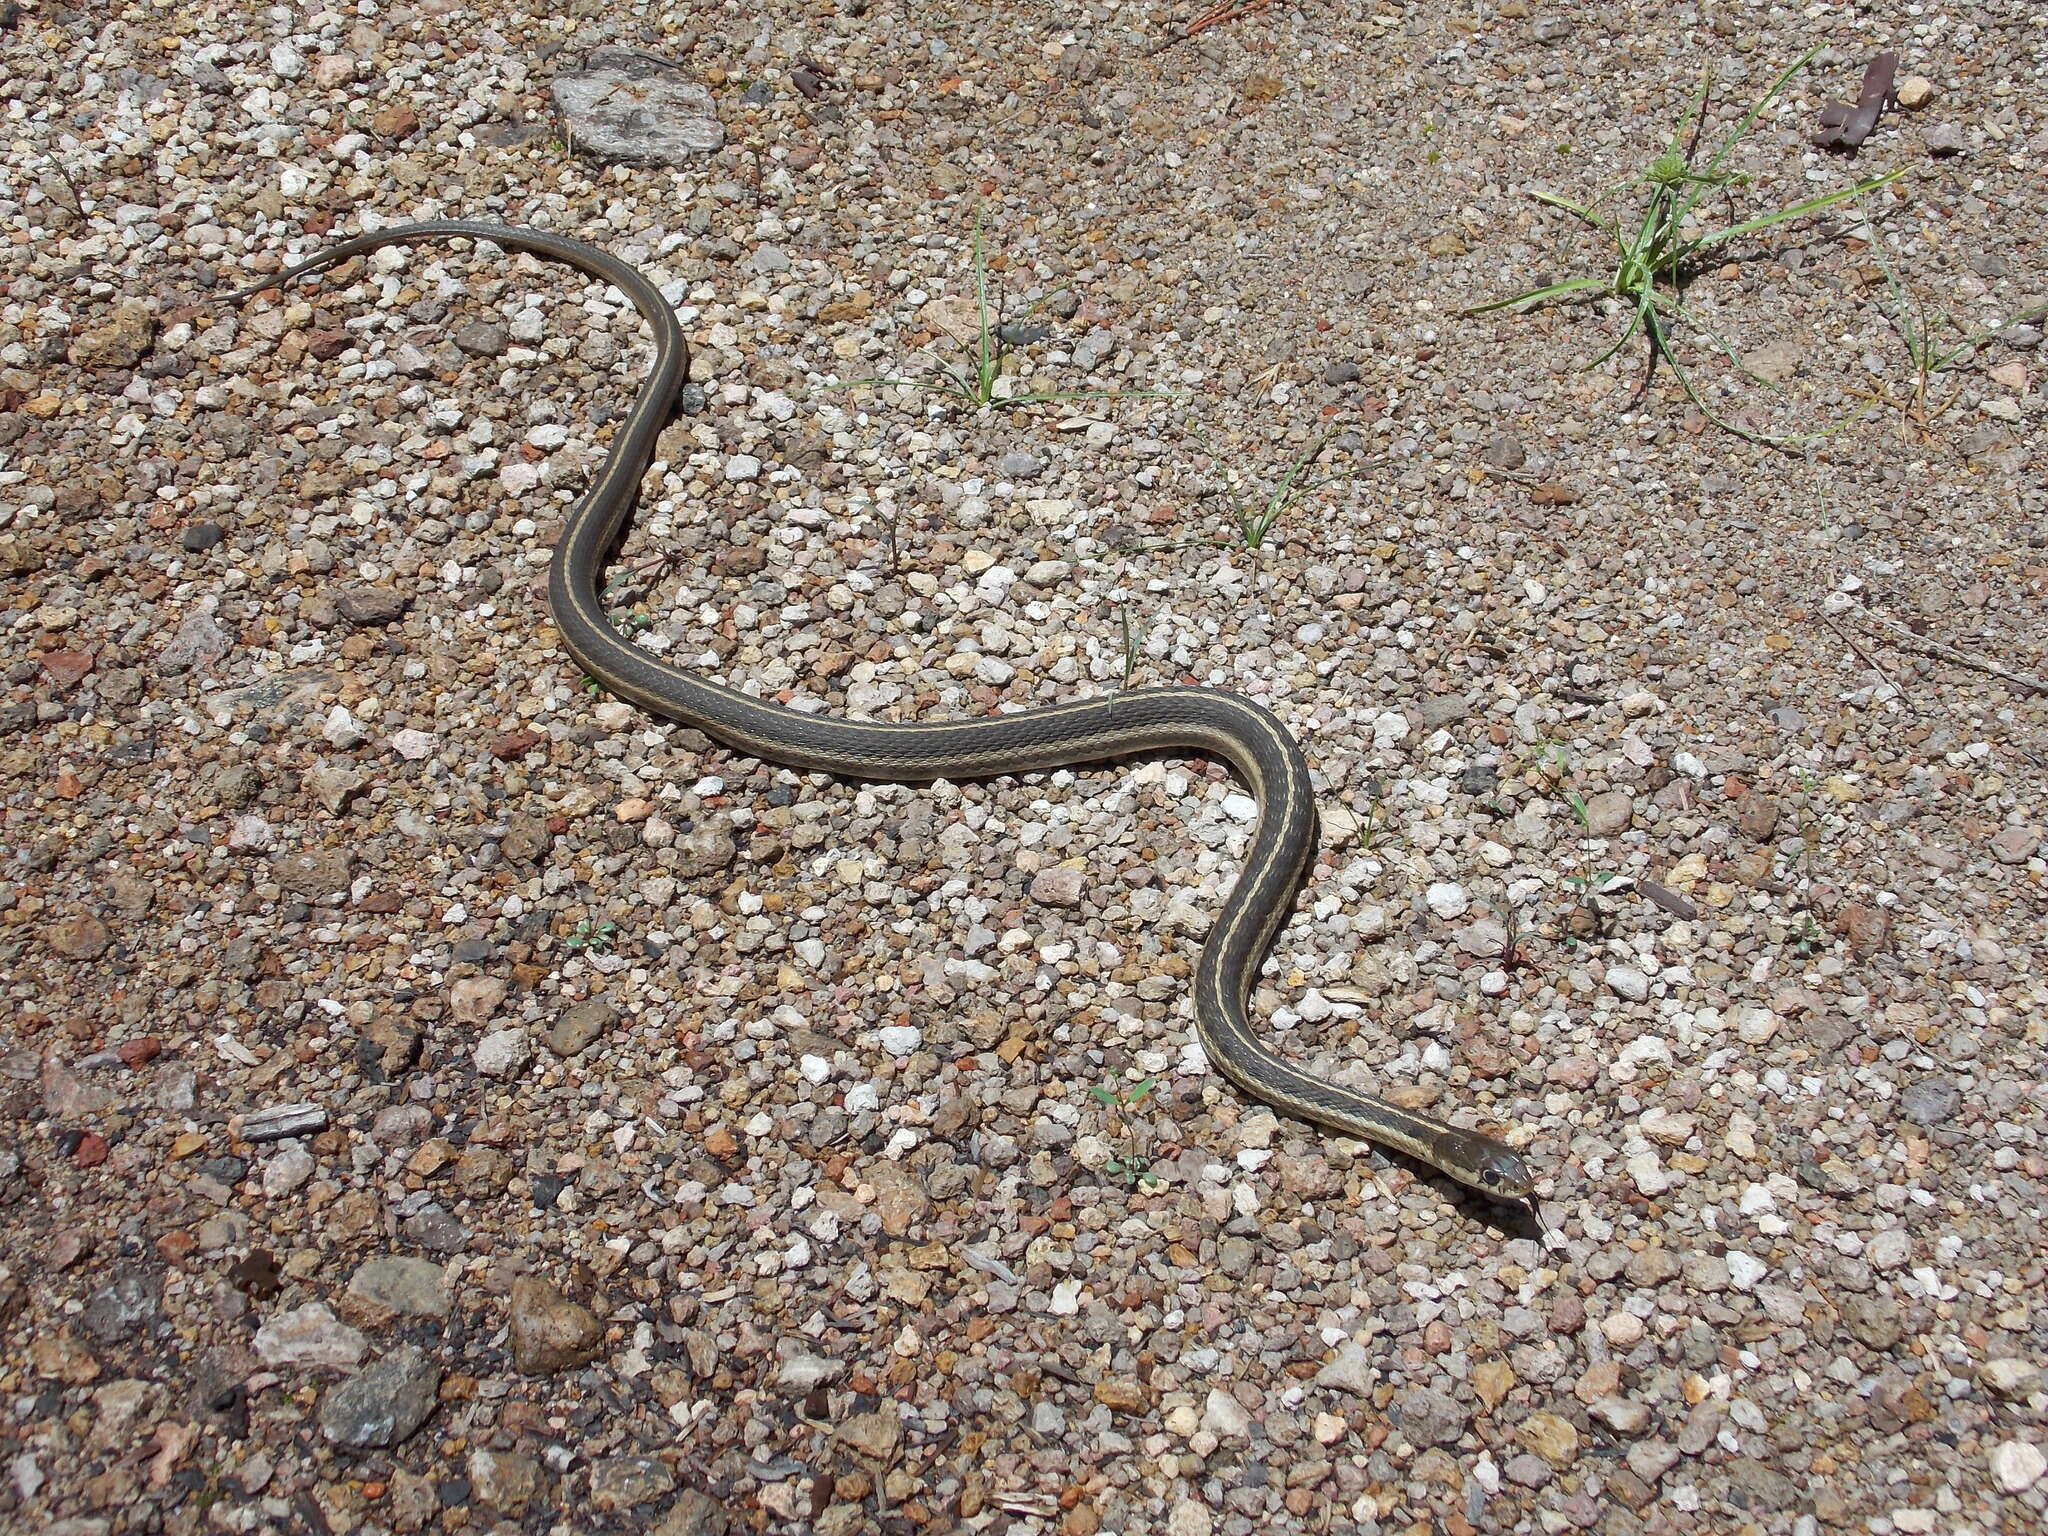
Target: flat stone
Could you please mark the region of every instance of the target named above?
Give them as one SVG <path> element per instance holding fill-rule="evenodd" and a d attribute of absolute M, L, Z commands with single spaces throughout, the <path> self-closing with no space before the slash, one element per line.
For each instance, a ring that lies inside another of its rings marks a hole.
<path fill-rule="evenodd" d="M 1961 1091 L 1950 1078 L 1939 1075 L 1928 1075 L 1917 1078 L 1902 1091 L 1899 1098 L 1900 1113 L 1904 1118 L 1925 1126 L 1944 1126 L 1953 1119 L 1962 1102 Z"/>
<path fill-rule="evenodd" d="M 1088 885 L 1085 871 L 1061 865 L 1054 865 L 1040 870 L 1033 878 L 1030 893 L 1033 900 L 1047 906 L 1070 907 L 1080 904 Z"/>
<path fill-rule="evenodd" d="M 1923 132 L 1923 142 L 1929 156 L 1944 157 L 1962 154 L 1968 147 L 1966 135 L 1959 126 L 1951 123 L 1935 124 Z"/>
<path fill-rule="evenodd" d="M 468 1232 L 458 1221 L 438 1204 L 430 1204 L 405 1220 L 400 1229 L 400 1235 L 408 1241 L 432 1252 L 455 1253 L 467 1246 Z"/>
<path fill-rule="evenodd" d="M 1903 1335 L 1903 1325 L 1896 1306 L 1889 1301 L 1870 1295 L 1852 1293 L 1841 1298 L 1837 1305 L 1841 1320 L 1852 1336 L 1869 1349 L 1887 1352 L 1899 1343 Z"/>
<path fill-rule="evenodd" d="M 589 54 L 582 70 L 556 76 L 550 90 L 573 150 L 601 160 L 640 164 L 683 165 L 720 150 L 725 137 L 712 93 L 670 64 L 625 49 L 599 48 Z"/>
<path fill-rule="evenodd" d="M 302 781 L 330 815 L 339 815 L 363 789 L 365 782 L 362 775 L 346 769 L 324 766 L 307 771 Z"/>
<path fill-rule="evenodd" d="M 554 1054 L 566 1058 L 577 1056 L 609 1030 L 619 1017 L 616 1010 L 604 999 L 589 999 L 572 1006 L 550 1027 L 545 1042 Z"/>
<path fill-rule="evenodd" d="M 465 1468 L 473 1498 L 487 1507 L 509 1516 L 518 1516 L 526 1510 L 538 1490 L 541 1473 L 540 1465 L 534 1458 L 516 1453 L 477 1448 L 470 1452 Z"/>
<path fill-rule="evenodd" d="M 1737 1457 L 1726 1464 L 1726 1501 L 1736 1507 L 1759 1512 L 1785 1512 L 1801 1506 L 1804 1502 L 1800 1484 L 1784 1473 L 1754 1458 Z"/>
<path fill-rule="evenodd" d="M 289 1141 L 265 1159 L 262 1168 L 262 1192 L 273 1200 L 306 1186 L 319 1166 L 307 1149 L 295 1141 Z"/>
<path fill-rule="evenodd" d="M 157 320 L 146 300 L 127 298 L 115 302 L 110 322 L 83 331 L 70 343 L 69 352 L 70 361 L 81 367 L 112 368 L 132 368 L 151 350 L 157 333 Z"/>
<path fill-rule="evenodd" d="M 2014 865 L 2025 863 L 2039 849 L 2041 842 L 2039 833 L 2033 828 L 2021 826 L 2010 826 L 2001 830 L 1992 840 L 1991 845 L 1994 856 L 1999 862 Z"/>
<path fill-rule="evenodd" d="M 2032 1442 L 2013 1440 L 2000 1443 L 1990 1454 L 1989 1463 L 1994 1482 L 2001 1491 L 2007 1494 L 2018 1494 L 2030 1489 L 2048 1473 L 2048 1454 Z"/>
<path fill-rule="evenodd" d="M 1645 1404 L 1617 1396 L 1607 1396 L 1596 1399 L 1588 1408 L 1589 1415 L 1619 1433 L 1633 1437 L 1646 1433 L 1652 1422 L 1652 1412 Z"/>
<path fill-rule="evenodd" d="M 477 1043 L 473 1056 L 477 1071 L 483 1075 L 499 1078 L 509 1077 L 522 1069 L 531 1058 L 533 1051 L 532 1043 L 525 1030 L 517 1028 L 492 1032 Z"/>
<path fill-rule="evenodd" d="M 675 1486 L 674 1476 L 662 1462 L 647 1457 L 609 1457 L 593 1462 L 590 1473 L 590 1497 L 593 1505 L 602 1511 L 615 1512 L 650 1503 L 672 1491 Z"/>
<path fill-rule="evenodd" d="M 445 1319 L 451 1314 L 452 1294 L 444 1267 L 430 1260 L 403 1256 L 389 1256 L 367 1260 L 357 1267 L 349 1285 L 346 1297 L 361 1306 L 389 1317 L 400 1316 Z M 383 1326 L 380 1321 L 369 1326 Z"/>
<path fill-rule="evenodd" d="M 106 923 L 91 915 L 80 915 L 52 923 L 44 932 L 45 943 L 53 953 L 67 960 L 84 961 L 99 958 L 112 944 L 112 931 Z"/>
<path fill-rule="evenodd" d="M 442 1372 L 414 1346 L 404 1344 L 373 1365 L 357 1373 L 328 1394 L 319 1411 L 319 1426 L 328 1441 L 350 1449 L 387 1449 L 402 1443 L 421 1426 L 434 1409 Z"/>
<path fill-rule="evenodd" d="M 130 1339 L 143 1332 L 157 1321 L 160 1311 L 161 1284 L 155 1276 L 139 1271 L 127 1271 L 110 1281 L 91 1296 L 79 1320 L 85 1330 L 103 1343 L 114 1343 Z"/>
<path fill-rule="evenodd" d="M 1604 838 L 1616 836 L 1628 830 L 1632 823 L 1634 802 L 1628 791 L 1617 789 L 1592 795 L 1585 800 L 1586 830 L 1591 837 Z"/>
<path fill-rule="evenodd" d="M 114 1106 L 115 1096 L 109 1090 L 84 1081 L 61 1061 L 55 1051 L 45 1051 L 40 1064 L 40 1084 L 45 1112 L 60 1121 L 73 1122 L 90 1120 Z"/>
<path fill-rule="evenodd" d="M 1470 896 L 1461 886 L 1447 881 L 1429 884 L 1425 893 L 1425 900 L 1431 911 L 1441 919 L 1450 920 L 1462 915 L 1469 907 Z"/>
<path fill-rule="evenodd" d="M 275 1367 L 353 1367 L 361 1361 L 368 1348 L 368 1340 L 361 1332 L 340 1321 L 324 1303 L 313 1302 L 277 1315 L 258 1329 L 253 1340 L 255 1351 L 264 1362 Z"/>
<path fill-rule="evenodd" d="M 2032 1362 L 2016 1357 L 2000 1357 L 1986 1361 L 1977 1374 L 1978 1382 L 1996 1395 L 2010 1401 L 2023 1401 L 2041 1388 L 2043 1376 L 2041 1369 Z"/>
<path fill-rule="evenodd" d="M 895 1402 L 885 1400 L 881 1407 L 872 1412 L 851 1416 L 836 1429 L 837 1438 L 857 1454 L 879 1462 L 891 1461 L 900 1450 L 903 1439 L 903 1429 L 899 1410 Z"/>
<path fill-rule="evenodd" d="M 311 900 L 348 890 L 352 877 L 352 864 L 348 854 L 339 850 L 308 850 L 284 854 L 273 861 L 271 867 L 273 878 L 287 890 Z"/>
<path fill-rule="evenodd" d="M 586 1364 L 601 1352 L 605 1327 L 586 1307 L 565 1298 L 547 1281 L 529 1276 L 515 1280 L 511 1289 L 509 1331 L 515 1369 L 527 1375 L 551 1374 Z"/>
<path fill-rule="evenodd" d="M 1795 375 L 1806 360 L 1805 350 L 1792 340 L 1780 338 L 1746 354 L 1742 358 L 1743 368 L 1765 382 L 1774 384 L 1786 382 Z"/>
<path fill-rule="evenodd" d="M 163 674 L 174 675 L 209 665 L 227 655 L 233 643 L 226 631 L 208 613 L 197 613 L 185 620 L 158 658 L 157 667 Z"/>
<path fill-rule="evenodd" d="M 335 609 L 343 619 L 356 626 L 381 626 L 400 619 L 409 608 L 412 600 L 409 593 L 393 588 L 371 587 L 358 587 L 345 590 L 334 599 Z"/>
<path fill-rule="evenodd" d="M 1771 797 L 1752 790 L 1736 801 L 1735 819 L 1738 830 L 1753 842 L 1766 842 L 1773 835 L 1782 814 L 1781 803 Z"/>
<path fill-rule="evenodd" d="M 651 1536 L 727 1536 L 738 1527 L 738 1523 L 726 1507 L 700 1490 L 686 1488 L 682 1491 L 661 1520 L 652 1530 Z"/>
<path fill-rule="evenodd" d="M 1605 985 L 1617 995 L 1631 1001 L 1644 1001 L 1650 993 L 1650 979 L 1641 971 L 1633 967 L 1616 965 L 1608 967 L 1605 973 Z"/>
<path fill-rule="evenodd" d="M 1201 1428 L 1222 1438 L 1247 1438 L 1250 1432 L 1251 1422 L 1249 1412 L 1233 1395 L 1219 1388 L 1209 1390 L 1201 1420 Z"/>
<path fill-rule="evenodd" d="M 1681 1451 L 1675 1446 L 1662 1440 L 1647 1440 L 1630 1447 L 1626 1455 L 1628 1468 L 1646 1483 L 1653 1485 L 1681 1459 Z"/>
<path fill-rule="evenodd" d="M 1410 1391 L 1396 1398 L 1392 1404 L 1391 1415 L 1411 1439 L 1424 1446 L 1452 1444 L 1463 1434 L 1469 1419 L 1469 1411 L 1453 1398 L 1433 1389 L 1424 1388 Z"/>
<path fill-rule="evenodd" d="M 1408 713 L 1411 724 L 1419 731 L 1433 731 L 1465 718 L 1470 711 L 1471 705 L 1469 697 L 1463 694 L 1433 696 L 1410 706 Z"/>
<path fill-rule="evenodd" d="M 846 1367 L 843 1361 L 817 1356 L 799 1351 L 788 1356 L 784 1361 L 776 1377 L 776 1384 L 803 1393 L 837 1379 L 844 1374 Z"/>
<path fill-rule="evenodd" d="M 1319 1370 L 1315 1379 L 1317 1385 L 1345 1391 L 1361 1397 L 1366 1396 L 1377 1382 L 1377 1373 L 1372 1364 L 1372 1357 L 1364 1345 L 1354 1339 L 1340 1345 L 1334 1357 Z"/>
<path fill-rule="evenodd" d="M 490 976 L 473 976 L 459 979 L 451 986 L 449 994 L 449 1011 L 455 1022 L 466 1024 L 484 1024 L 491 1020 L 502 1005 L 508 993 L 508 985 L 502 978 Z"/>

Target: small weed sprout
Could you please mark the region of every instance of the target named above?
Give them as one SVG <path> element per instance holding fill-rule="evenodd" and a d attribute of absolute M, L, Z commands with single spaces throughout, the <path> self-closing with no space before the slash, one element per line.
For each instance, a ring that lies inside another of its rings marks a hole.
<path fill-rule="evenodd" d="M 1930 394 L 1935 377 L 1944 373 L 1962 373 L 1980 363 L 1983 353 L 2003 332 L 2048 315 L 2048 303 L 2012 312 L 1990 327 L 1970 334 L 1945 308 L 1930 311 L 1925 301 L 1907 289 L 1884 251 L 1882 237 L 1872 230 L 1870 242 L 1890 298 L 1885 311 L 1905 346 L 1912 371 L 1911 393 L 1903 402 L 1888 395 L 1877 397 L 1900 407 L 1923 432 L 1954 403 L 1955 390 L 1930 411 Z"/>
<path fill-rule="evenodd" d="M 1579 827 L 1577 871 L 1564 877 L 1563 883 L 1577 891 L 1577 902 L 1570 925 L 1575 937 L 1597 936 L 1607 916 L 1599 901 L 1602 895 L 1625 879 L 1619 872 L 1594 867 L 1589 844 L 1594 840 L 1588 803 L 1571 781 L 1573 769 L 1569 753 L 1561 743 L 1547 742 L 1538 756 L 1537 767 L 1555 787 L 1559 799 L 1569 808 Z"/>
<path fill-rule="evenodd" d="M 572 931 L 563 941 L 565 947 L 573 952 L 600 954 L 608 953 L 616 942 L 618 927 L 616 923 L 608 919 L 594 921 L 586 918 L 579 921 Z"/>
<path fill-rule="evenodd" d="M 1089 1094 L 1105 1106 L 1114 1117 L 1116 1135 L 1126 1146 L 1103 1166 L 1110 1175 L 1150 1189 L 1161 1184 L 1151 1173 L 1151 1159 L 1134 1148 L 1137 1126 L 1129 1117 L 1156 1088 L 1160 1079 L 1155 1074 L 1128 1086 L 1118 1083 L 1097 1084 L 1089 1089 Z"/>
<path fill-rule="evenodd" d="M 1133 625 L 1128 598 L 1118 602 L 1118 612 L 1121 631 L 1121 650 L 1122 668 L 1120 688 L 1129 689 L 1140 661 L 1148 626 L 1141 622 Z"/>
<path fill-rule="evenodd" d="M 1795 905 L 1800 917 L 1797 950 L 1804 956 L 1816 953 L 1822 945 L 1814 908 L 1815 882 L 1815 863 L 1820 851 L 1822 831 L 1816 811 L 1816 803 L 1821 790 L 1820 780 L 1810 771 L 1801 769 L 1796 776 L 1801 792 L 1792 798 L 1799 849 L 1783 872 L 1795 895 Z"/>
<path fill-rule="evenodd" d="M 1666 148 L 1640 175 L 1607 190 L 1585 205 L 1537 189 L 1531 195 L 1610 237 L 1617 263 L 1609 275 L 1572 278 L 1466 308 L 1467 316 L 1556 302 L 1612 298 L 1624 304 L 1630 313 L 1624 333 L 1585 368 L 1596 368 L 1615 355 L 1639 330 L 1648 337 L 1650 352 L 1641 388 L 1646 388 L 1659 360 L 1669 365 L 1689 400 L 1710 422 L 1749 440 L 1782 447 L 1815 441 L 1847 425 L 1855 416 L 1819 431 L 1779 438 L 1730 423 L 1707 405 L 1673 347 L 1673 325 L 1679 321 L 1703 335 L 1739 369 L 1743 366 L 1733 346 L 1682 303 L 1684 292 L 1710 254 L 1739 239 L 1861 197 L 1902 177 L 1904 170 L 1889 171 L 1708 233 L 1687 233 L 1695 214 L 1707 197 L 1745 183 L 1747 176 L 1725 168 L 1729 157 L 1773 101 L 1820 50 L 1817 46 L 1781 72 L 1702 166 L 1695 165 L 1685 123 L 1703 120 L 1712 75 L 1703 79 L 1691 113 L 1677 125 Z M 1641 212 L 1626 218 L 1600 212 L 1600 204 L 1616 193 L 1636 189 L 1645 193 Z"/>
<path fill-rule="evenodd" d="M 1386 830 L 1385 785 L 1376 775 L 1368 778 L 1363 788 L 1363 795 L 1366 802 L 1366 815 L 1361 818 L 1354 813 L 1354 824 L 1360 850 L 1368 854 L 1372 853 Z"/>
<path fill-rule="evenodd" d="M 1201 432 L 1194 433 L 1213 460 L 1223 466 L 1224 480 L 1217 493 L 1228 503 L 1241 546 L 1250 552 L 1260 550 L 1283 516 L 1310 492 L 1341 477 L 1335 473 L 1305 482 L 1302 477 L 1334 437 L 1338 429 L 1332 426 L 1292 462 L 1281 479 L 1262 500 L 1247 500 L 1235 471 Z"/>
<path fill-rule="evenodd" d="M 1511 973 L 1530 964 L 1531 958 L 1526 947 L 1529 934 L 1523 925 L 1520 907 L 1510 899 L 1504 888 L 1494 905 L 1503 928 L 1503 939 L 1497 965 L 1502 972 Z"/>
<path fill-rule="evenodd" d="M 998 284 L 991 303 L 991 282 L 979 215 L 973 237 L 976 308 L 976 337 L 966 366 L 957 366 L 943 358 L 937 359 L 943 379 L 937 382 L 896 377 L 877 377 L 831 383 L 825 388 L 846 389 L 870 386 L 904 387 L 936 394 L 964 410 L 979 411 L 1065 401 L 1121 398 L 1134 393 L 1150 398 L 1155 392 L 1107 390 L 1047 391 L 1012 394 L 1003 391 L 1004 365 L 1013 350 Z"/>

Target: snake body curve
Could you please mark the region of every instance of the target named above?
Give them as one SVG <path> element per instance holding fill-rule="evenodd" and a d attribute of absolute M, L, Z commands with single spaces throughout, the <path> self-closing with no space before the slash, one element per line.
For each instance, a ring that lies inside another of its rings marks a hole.
<path fill-rule="evenodd" d="M 466 238 L 556 260 L 613 285 L 630 299 L 653 334 L 656 356 L 594 482 L 573 509 L 551 559 L 548 601 L 566 649 L 591 677 L 619 697 L 773 763 L 869 780 L 910 783 L 1014 774 L 1086 764 L 1151 750 L 1192 749 L 1223 757 L 1244 777 L 1260 808 L 1247 862 L 1202 948 L 1193 995 L 1199 1037 L 1208 1057 L 1240 1088 L 1290 1114 L 1399 1151 L 1489 1196 L 1528 1200 L 1534 1182 L 1521 1156 L 1496 1139 L 1314 1077 L 1278 1057 L 1252 1029 L 1247 1006 L 1259 965 L 1291 907 L 1301 874 L 1315 847 L 1317 821 L 1308 766 L 1295 739 L 1270 712 L 1240 695 L 1191 685 L 1133 690 L 1010 714 L 951 721 L 896 723 L 816 715 L 769 703 L 666 662 L 622 637 L 602 613 L 599 577 L 635 506 L 637 488 L 688 371 L 688 346 L 669 303 L 650 279 L 631 265 L 580 240 L 528 228 L 455 220 L 389 226 L 336 243 L 231 296 L 232 303 L 388 246 Z"/>

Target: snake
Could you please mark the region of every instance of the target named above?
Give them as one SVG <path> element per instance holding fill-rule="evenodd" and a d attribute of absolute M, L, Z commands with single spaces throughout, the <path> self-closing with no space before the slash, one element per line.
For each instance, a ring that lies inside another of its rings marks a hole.
<path fill-rule="evenodd" d="M 1066 703 L 961 719 L 907 722 L 840 717 L 790 708 L 669 663 L 617 631 L 604 612 L 599 579 L 635 508 L 639 486 L 688 376 L 690 351 L 678 317 L 654 281 L 633 265 L 583 240 L 527 227 L 457 219 L 391 225 L 340 240 L 227 297 L 230 305 L 385 247 L 466 239 L 559 262 L 611 285 L 631 302 L 653 335 L 654 359 L 595 477 L 573 508 L 551 555 L 548 605 L 565 649 L 590 677 L 615 696 L 769 763 L 858 780 L 906 784 L 983 779 L 1096 764 L 1146 753 L 1194 752 L 1225 760 L 1251 790 L 1258 808 L 1243 866 L 1203 942 L 1192 991 L 1196 1035 L 1207 1058 L 1240 1090 L 1293 1117 L 1398 1152 L 1488 1197 L 1532 1202 L 1535 1181 L 1523 1156 L 1500 1139 L 1316 1076 L 1284 1060 L 1254 1030 L 1248 1007 L 1259 968 L 1295 901 L 1319 828 L 1309 766 L 1297 740 L 1271 711 L 1238 693 L 1194 685 L 1125 689 Z"/>

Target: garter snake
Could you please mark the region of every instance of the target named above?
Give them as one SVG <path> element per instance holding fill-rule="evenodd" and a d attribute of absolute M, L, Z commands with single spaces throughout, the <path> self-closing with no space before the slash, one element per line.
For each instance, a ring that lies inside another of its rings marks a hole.
<path fill-rule="evenodd" d="M 1403 1153 L 1487 1195 L 1528 1200 L 1533 1180 L 1521 1156 L 1500 1141 L 1307 1074 L 1278 1057 L 1252 1030 L 1247 1005 L 1258 967 L 1291 906 L 1318 827 L 1308 766 L 1294 736 L 1265 708 L 1230 692 L 1188 685 L 1140 689 L 1008 714 L 952 721 L 898 723 L 823 716 L 771 703 L 667 663 L 616 632 L 601 609 L 599 574 L 635 506 L 637 488 L 688 373 L 688 346 L 671 307 L 655 284 L 636 268 L 582 241 L 537 230 L 464 221 L 432 221 L 382 228 L 332 245 L 231 296 L 230 303 L 388 246 L 464 237 L 559 261 L 612 285 L 632 301 L 654 336 L 655 359 L 594 481 L 570 514 L 551 561 L 548 591 L 552 616 L 568 651 L 593 679 L 617 696 L 772 763 L 866 780 L 911 783 L 1029 773 L 1166 749 L 1191 749 L 1225 758 L 1251 787 L 1260 808 L 1246 864 L 1203 946 L 1193 993 L 1198 1035 L 1209 1058 L 1239 1087 L 1285 1112 Z"/>

